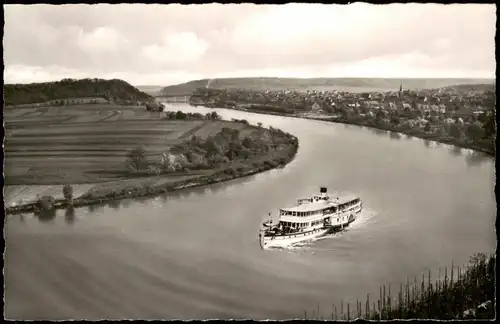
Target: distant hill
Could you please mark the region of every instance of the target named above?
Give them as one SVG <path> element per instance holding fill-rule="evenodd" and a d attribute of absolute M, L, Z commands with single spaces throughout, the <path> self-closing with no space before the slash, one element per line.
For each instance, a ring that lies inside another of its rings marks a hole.
<path fill-rule="evenodd" d="M 495 85 L 491 83 L 489 84 L 465 84 L 453 85 L 445 87 L 443 88 L 447 89 L 450 89 L 462 91 L 494 91 L 495 89 Z"/>
<path fill-rule="evenodd" d="M 164 87 L 160 92 L 164 95 L 172 95 L 192 93 L 196 88 L 206 87 L 208 83 L 210 88 L 242 88 L 256 90 L 280 90 L 284 89 L 307 90 L 340 90 L 356 92 L 369 91 L 385 91 L 398 90 L 402 81 L 404 89 L 432 89 L 461 84 L 493 84 L 494 79 L 462 79 L 442 78 L 416 79 L 366 78 L 276 78 L 261 77 L 263 78 L 232 78 L 210 79 L 198 80 L 176 85 Z"/>
<path fill-rule="evenodd" d="M 158 95 L 159 95 L 161 91 L 164 87 L 163 86 L 147 85 L 138 85 L 140 86 L 135 86 L 137 89 L 148 94 L 153 96 Z"/>
<path fill-rule="evenodd" d="M 176 95 L 189 94 L 193 92 L 197 89 L 199 88 L 206 87 L 209 81 L 209 79 L 202 79 L 204 80 L 200 80 L 190 81 L 186 83 L 164 87 L 160 92 L 163 95 Z M 229 88 L 235 88 L 231 86 L 226 86 L 231 84 L 230 82 L 226 84 L 224 84 L 224 87 Z M 222 80 L 227 80 L 225 79 L 219 79 Z"/>
<path fill-rule="evenodd" d="M 4 97 L 5 105 L 15 105 L 46 102 L 52 100 L 72 98 L 98 97 L 119 99 L 145 101 L 153 98 L 151 96 L 139 90 L 125 81 L 117 79 L 108 80 L 100 79 L 82 79 L 78 80 L 72 79 L 64 79 L 60 81 L 40 83 L 22 84 L 4 84 Z"/>

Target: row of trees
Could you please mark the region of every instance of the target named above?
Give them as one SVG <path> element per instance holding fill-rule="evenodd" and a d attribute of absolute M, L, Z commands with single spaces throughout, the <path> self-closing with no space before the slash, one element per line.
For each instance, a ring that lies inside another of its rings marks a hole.
<path fill-rule="evenodd" d="M 409 111 L 403 112 L 379 110 L 375 113 L 361 114 L 357 112 L 340 108 L 336 111 L 340 114 L 340 121 L 343 120 L 352 123 L 383 128 L 388 128 L 405 133 L 419 133 L 432 134 L 440 138 L 447 138 L 483 147 L 490 147 L 493 143 L 496 132 L 495 127 L 495 111 L 478 115 L 471 116 L 465 121 L 460 117 L 451 117 L 433 112 L 429 112 L 420 114 L 414 111 Z"/>
<path fill-rule="evenodd" d="M 220 132 L 205 139 L 194 135 L 187 141 L 173 146 L 168 151 L 164 153 L 153 163 L 148 163 L 145 149 L 142 147 L 137 147 L 128 152 L 127 157 L 127 165 L 133 172 L 138 173 L 147 166 L 149 173 L 156 174 L 167 172 L 183 171 L 197 169 L 210 169 L 227 165 L 237 160 L 244 162 L 257 155 L 268 152 L 273 149 L 278 151 L 286 148 L 291 143 L 292 139 L 289 135 L 279 130 L 273 129 L 262 131 L 256 131 L 246 137 L 241 138 L 239 129 L 223 128 Z"/>
<path fill-rule="evenodd" d="M 213 121 L 222 119 L 223 118 L 214 111 L 210 113 L 207 113 L 204 115 L 200 113 L 186 113 L 182 111 L 168 111 L 167 113 L 166 111 L 165 119 L 170 120 L 211 120 Z"/>

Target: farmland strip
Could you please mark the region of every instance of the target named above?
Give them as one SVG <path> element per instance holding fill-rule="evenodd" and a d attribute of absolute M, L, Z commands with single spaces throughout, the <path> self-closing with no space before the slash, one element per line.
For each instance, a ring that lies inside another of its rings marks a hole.
<path fill-rule="evenodd" d="M 209 124 L 211 122 L 205 122 L 189 130 L 180 136 L 179 139 L 184 139 L 188 138 L 194 134 L 199 130 Z"/>

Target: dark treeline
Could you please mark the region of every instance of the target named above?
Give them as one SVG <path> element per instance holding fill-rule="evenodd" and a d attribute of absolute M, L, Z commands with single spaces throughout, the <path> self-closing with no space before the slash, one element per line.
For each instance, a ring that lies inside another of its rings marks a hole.
<path fill-rule="evenodd" d="M 78 80 L 72 79 L 63 79 L 62 81 L 25 84 L 4 84 L 4 95 L 5 105 L 17 105 L 37 103 L 43 103 L 51 101 L 72 98 L 102 98 L 109 100 L 148 101 L 154 99 L 149 95 L 139 90 L 125 81 L 116 79 L 111 80 L 97 79 L 82 79 Z"/>

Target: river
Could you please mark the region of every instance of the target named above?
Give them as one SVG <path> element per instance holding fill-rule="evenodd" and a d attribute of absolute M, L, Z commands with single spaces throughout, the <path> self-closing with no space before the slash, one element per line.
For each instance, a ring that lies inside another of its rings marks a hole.
<path fill-rule="evenodd" d="M 466 264 L 470 256 L 477 252 L 490 253 L 496 246 L 495 224 L 494 161 L 483 155 L 405 136 L 355 126 L 218 109 L 218 113 L 227 118 L 237 118 L 283 129 L 299 137 L 300 147 L 295 160 L 284 168 L 229 182 L 181 191 L 154 198 L 127 200 L 106 205 L 77 209 L 73 217 L 60 210 L 54 219 L 42 222 L 30 215 L 9 216 L 5 224 L 6 251 L 5 262 L 5 317 L 12 319 L 214 319 L 246 318 L 261 319 L 285 319 L 301 317 L 319 307 L 321 316 L 330 318 L 332 304 L 353 303 L 358 298 L 364 302 L 368 293 L 378 297 L 380 284 L 397 286 L 409 276 L 420 275 L 430 269 L 434 279 L 445 266 Z M 318 192 L 320 185 L 341 193 L 355 193 L 363 199 L 365 210 L 347 231 L 289 250 L 261 250 L 257 235 L 260 224 L 269 212 L 296 202 L 297 198 Z M 213 110 L 177 105 L 174 110 L 207 112 Z"/>

